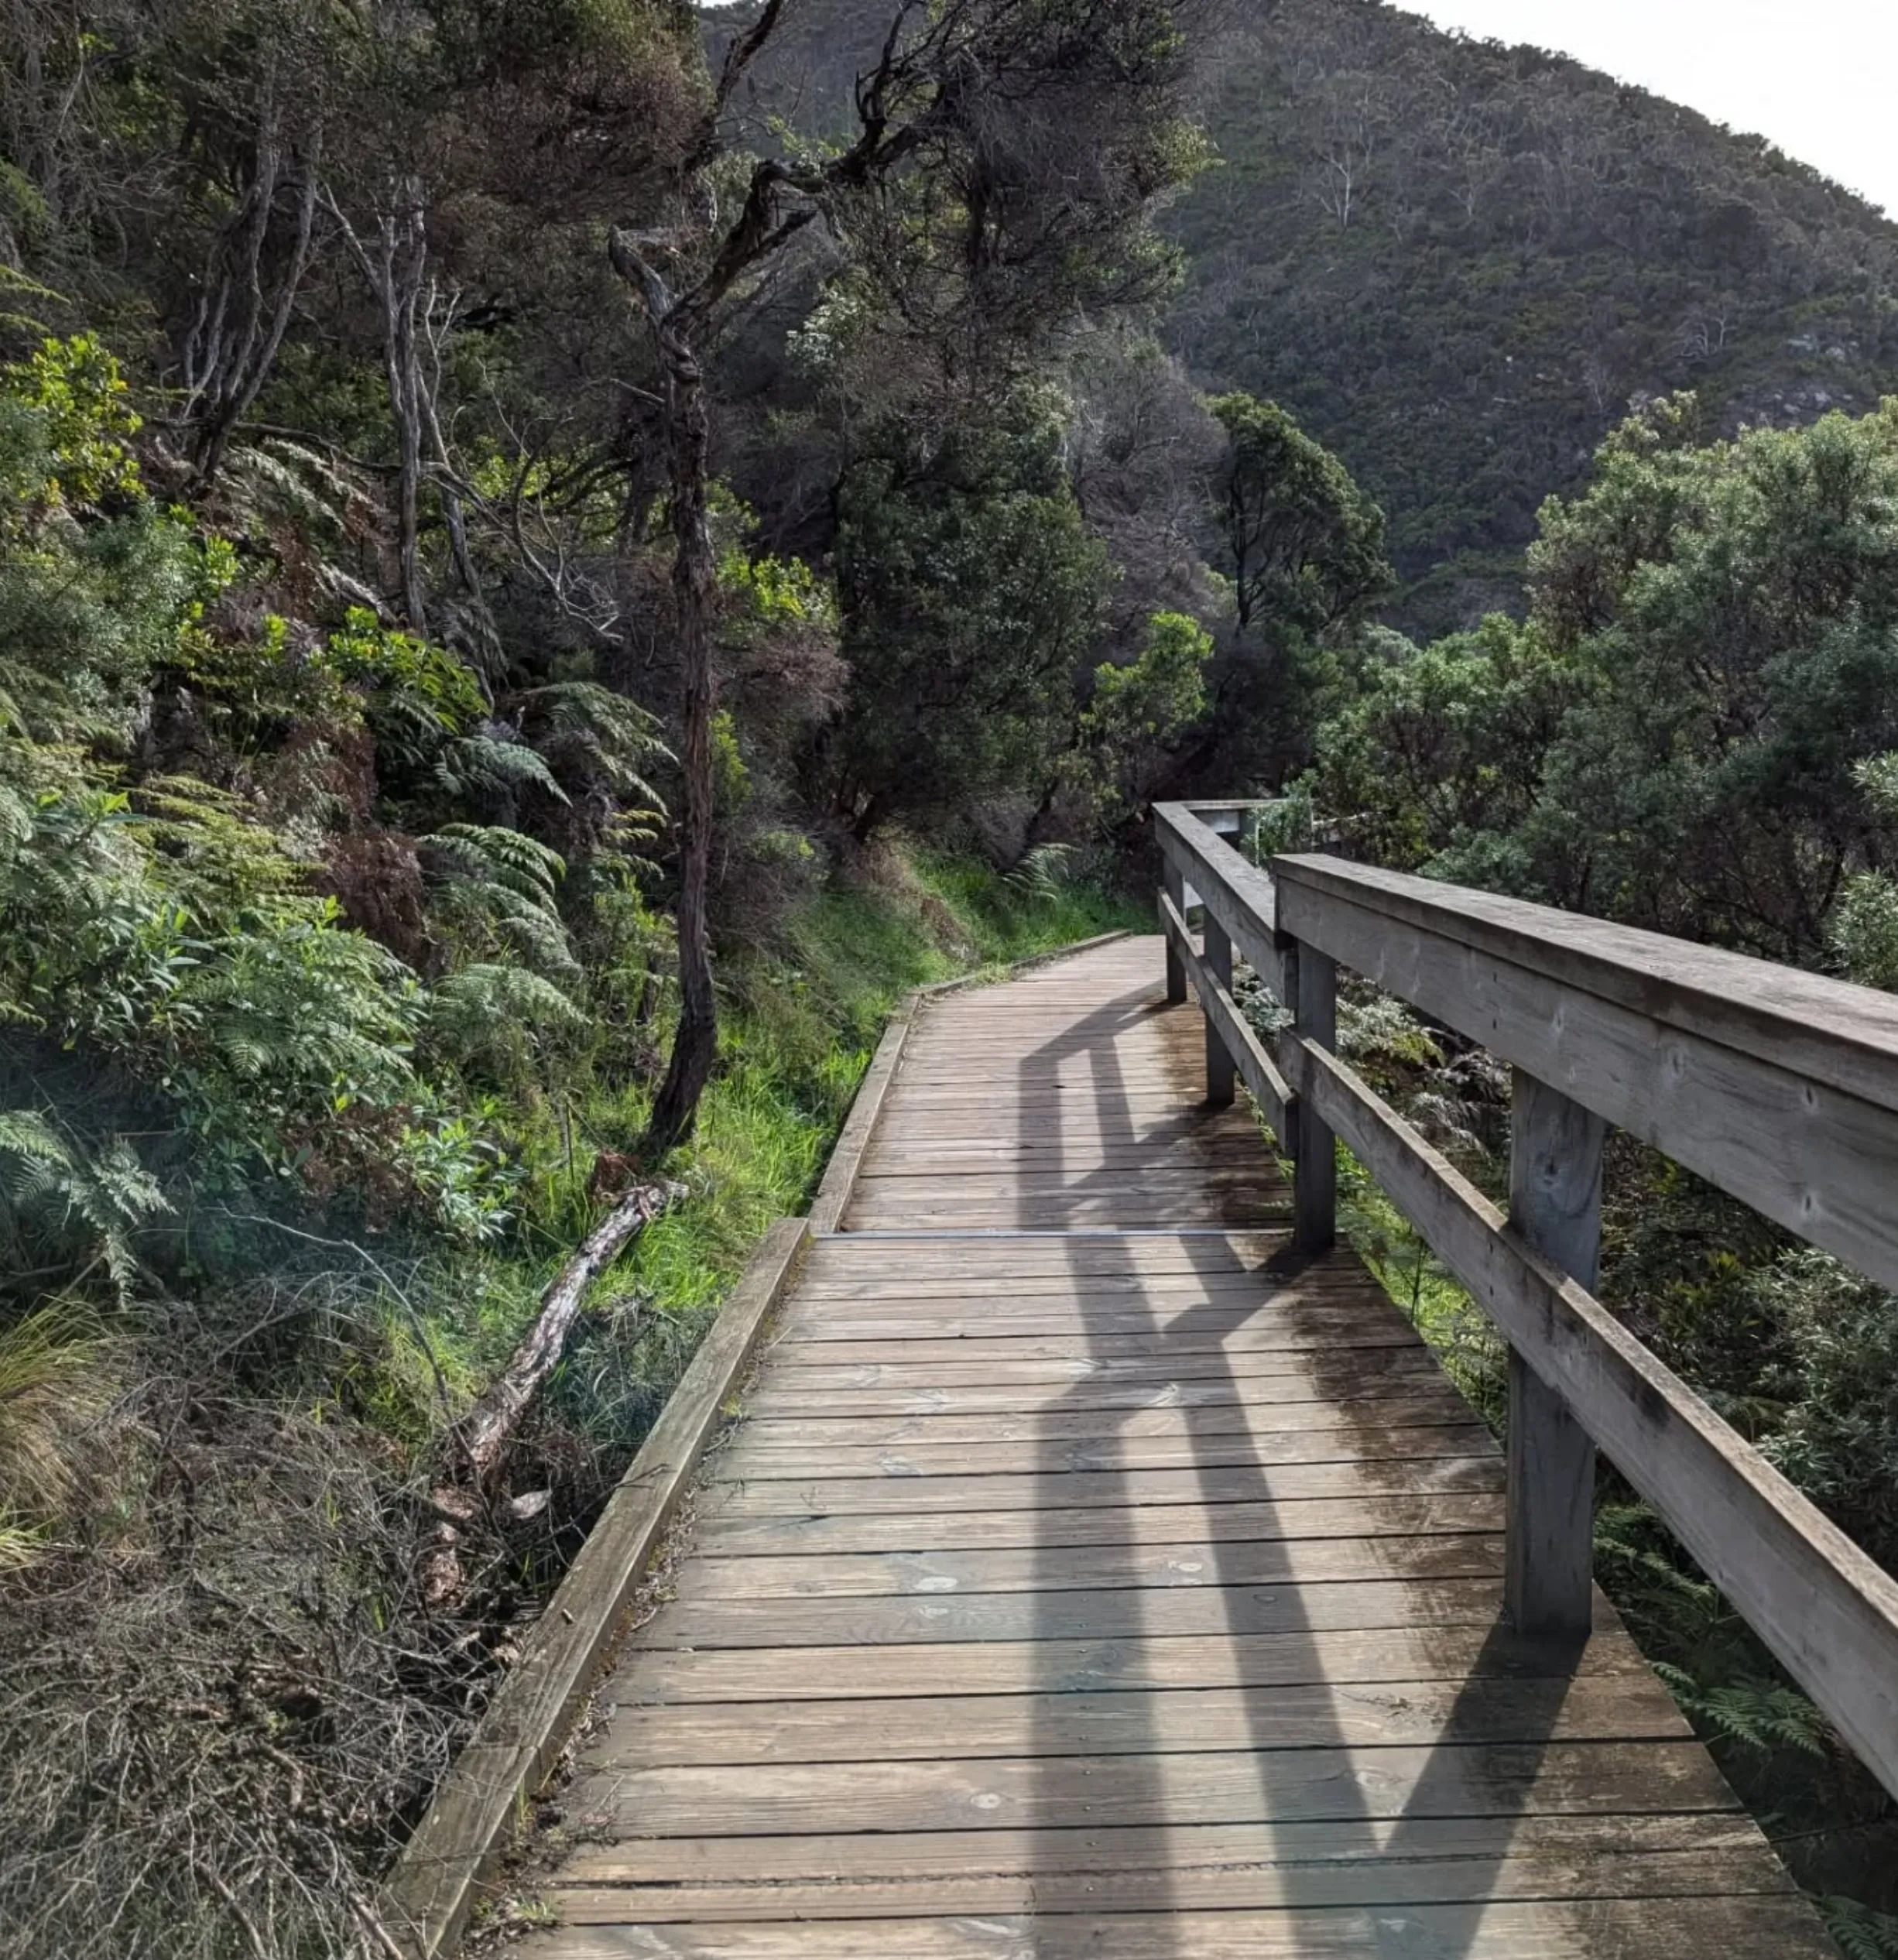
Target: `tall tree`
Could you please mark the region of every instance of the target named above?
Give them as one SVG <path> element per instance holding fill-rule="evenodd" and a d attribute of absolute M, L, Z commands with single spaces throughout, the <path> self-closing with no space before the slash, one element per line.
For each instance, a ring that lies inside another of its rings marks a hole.
<path fill-rule="evenodd" d="M 768 266 L 819 225 L 908 323 L 921 323 L 947 359 L 968 362 L 985 340 L 1023 346 L 1068 318 L 1082 303 L 1109 303 L 1151 294 L 1169 270 L 1146 226 L 1154 200 L 1196 167 L 1201 147 L 1182 122 L 1186 0 L 952 0 L 934 7 L 897 0 L 874 65 L 857 81 L 854 132 L 831 148 L 796 146 L 753 156 L 738 108 L 742 85 L 786 25 L 787 0 L 770 0 L 727 45 L 701 121 L 670 172 L 671 222 L 660 228 L 618 226 L 611 234 L 612 262 L 636 295 L 663 372 L 682 703 L 681 889 L 677 910 L 682 1000 L 678 1030 L 642 1147 L 655 1158 L 688 1136 L 717 1054 L 717 1019 L 706 913 L 713 839 L 715 559 L 708 517 L 712 439 L 706 362 L 735 307 Z M 735 209 L 722 209 L 721 191 L 736 187 Z"/>

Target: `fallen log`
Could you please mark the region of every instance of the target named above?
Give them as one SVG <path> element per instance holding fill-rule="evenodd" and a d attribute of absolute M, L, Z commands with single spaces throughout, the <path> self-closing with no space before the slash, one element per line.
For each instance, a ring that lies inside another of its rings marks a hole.
<path fill-rule="evenodd" d="M 464 1531 L 481 1513 L 484 1489 L 506 1455 L 524 1416 L 560 1358 L 590 1287 L 639 1232 L 684 1198 L 685 1187 L 668 1180 L 641 1183 L 622 1198 L 543 1293 L 534 1322 L 506 1365 L 471 1409 L 451 1431 L 444 1451 L 444 1469 L 430 1492 L 434 1519 L 416 1569 L 425 1602 L 433 1609 L 453 1603 L 464 1584 L 461 1553 Z"/>

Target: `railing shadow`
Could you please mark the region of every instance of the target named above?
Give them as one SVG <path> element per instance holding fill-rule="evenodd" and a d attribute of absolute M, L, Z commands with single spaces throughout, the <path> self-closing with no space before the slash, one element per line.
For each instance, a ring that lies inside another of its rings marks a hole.
<path fill-rule="evenodd" d="M 1327 1684 L 1325 1660 L 1290 1537 L 1221 1537 L 1215 1506 L 1247 1504 L 1265 1533 L 1279 1515 L 1275 1478 L 1249 1427 L 1235 1431 L 1215 1412 L 1233 1403 L 1256 1407 L 1222 1344 L 1264 1302 L 1252 1297 L 1239 1309 L 1209 1293 L 1177 1314 L 1148 1289 L 1136 1249 L 1147 1239 L 1101 1232 L 1095 1221 L 1099 1201 L 1128 1180 L 1109 1163 L 1019 1203 L 1020 1228 L 1059 1232 L 1066 1218 L 1091 1235 L 1063 1241 L 1089 1359 L 1097 1365 L 1113 1352 L 1089 1326 L 1088 1289 L 1111 1280 L 1112 1328 L 1194 1342 L 1195 1393 L 1175 1401 L 1207 1516 L 1204 1549 L 1223 1610 L 1263 1836 L 1268 1843 L 1286 1823 L 1322 1821 L 1328 1840 L 1323 1862 L 1275 1863 L 1280 1906 L 1293 1915 L 1338 1904 L 1337 1865 L 1356 1856 L 1408 1863 L 1431 1854 L 1430 1820 L 1468 1809 L 1470 1736 L 1482 1733 L 1476 1709 L 1494 1673 L 1528 1674 L 1509 1775 L 1485 1793 L 1485 1816 L 1500 1823 L 1494 1853 L 1462 1864 L 1464 1903 L 1433 1906 L 1427 1931 L 1433 1956 L 1461 1960 L 1475 1951 L 1485 1907 L 1565 1700 L 1574 1655 L 1558 1657 L 1545 1677 L 1499 1620 L 1489 1626 L 1475 1667 L 1461 1684 L 1437 1740 L 1400 1804 L 1380 1809 L 1373 1779 L 1344 1757 L 1321 1803 L 1312 1801 L 1311 1752 L 1348 1751 L 1351 1740 L 1336 1715 L 1313 1712 L 1293 1747 L 1273 1704 L 1277 1684 Z M 1096 1136 L 1183 1143 L 1217 1118 L 1206 1106 L 1163 1119 L 1146 1130 L 1117 1050 L 1117 1038 L 1169 1010 L 1144 986 L 1087 1013 L 1019 1063 L 1017 1085 L 1022 1139 L 1058 1129 L 1049 1168 L 1064 1168 L 1070 1153 L 1056 1088 L 1063 1062 L 1084 1057 L 1094 1083 L 1089 1126 Z M 1147 1861 L 1141 1904 L 1157 1917 L 1182 1908 L 1175 1876 L 1177 1773 L 1170 1779 L 1167 1739 L 1149 1718 L 1111 1769 L 1119 1859 Z M 1067 1732 L 1039 1714 L 1033 1739 L 1037 1790 L 1031 1862 L 1037 1878 L 1074 1873 L 1098 1773 L 1060 1755 Z M 1142 1664 L 1155 1636 L 1104 1641 L 1098 1663 L 1036 1684 L 1043 1698 L 1091 1688 L 1135 1694 L 1175 1675 Z M 1037 1455 L 1039 1516 L 1060 1503 L 1073 1450 L 1061 1418 L 1078 1408 L 1100 1409 L 1091 1372 L 1043 1411 Z M 1362 1379 L 1342 1353 L 1314 1350 L 1307 1359 L 1316 1393 L 1382 1444 L 1375 1403 L 1352 1399 Z M 1368 1952 L 1413 1960 L 1425 1930 L 1393 1900 L 1367 1915 Z M 1120 1554 L 1131 1585 L 1139 1583 L 1139 1479 L 1122 1453 L 1115 1500 L 1130 1528 L 1100 1547 L 1105 1561 Z M 1203 1282 L 1238 1270 L 1227 1238 L 1208 1235 L 1181 1239 L 1187 1268 Z M 1248 1678 L 1244 1643 L 1262 1632 L 1272 1636 L 1273 1684 Z M 1282 1254 L 1255 1267 L 1263 1290 L 1296 1280 L 1303 1263 Z M 1182 1097 L 1200 1095 L 1196 1071 L 1183 1064 L 1176 1087 Z M 1051 1638 L 1043 1603 L 1053 1596 L 1036 1588 L 1037 1640 Z M 1167 1938 L 1143 1948 L 1158 1957 L 1177 1949 Z M 1031 1951 L 1050 1953 L 1049 1946 L 1030 1927 Z M 1106 1469 L 1110 1437 L 1097 1443 Z"/>

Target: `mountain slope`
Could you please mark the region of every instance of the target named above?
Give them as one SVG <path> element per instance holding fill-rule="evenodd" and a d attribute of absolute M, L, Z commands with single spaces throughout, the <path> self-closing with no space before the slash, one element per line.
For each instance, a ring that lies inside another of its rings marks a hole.
<path fill-rule="evenodd" d="M 1898 229 L 1862 201 L 1759 142 L 1562 57 L 1454 38 L 1376 0 L 1238 0 L 1204 50 L 1203 112 L 1222 160 L 1167 215 L 1187 261 L 1184 285 L 1164 331 L 1200 385 L 1276 397 L 1342 458 L 1389 515 L 1393 553 L 1410 587 L 1395 616 L 1413 632 L 1455 626 L 1516 597 L 1519 558 L 1543 498 L 1580 481 L 1595 445 L 1637 396 L 1686 387 L 1701 392 L 1711 427 L 1808 421 L 1834 406 L 1861 411 L 1898 386 Z M 853 77 L 872 61 L 889 18 L 885 0 L 807 0 L 759 101 L 816 129 L 850 116 Z"/>
<path fill-rule="evenodd" d="M 1223 159 L 1170 214 L 1190 271 L 1169 334 L 1198 379 L 1278 398 L 1341 457 L 1389 513 L 1394 555 L 1413 588 L 1405 611 L 1423 624 L 1454 624 L 1504 591 L 1542 497 L 1577 480 L 1598 438 L 1639 394 L 1695 388 L 1714 426 L 1808 420 L 1833 406 L 1863 410 L 1898 384 L 1898 227 L 1807 168 L 1686 110 L 1560 57 L 1446 36 L 1422 20 L 1363 0 L 1287 0 L 1250 12 L 1219 39 L 1205 111 Z"/>

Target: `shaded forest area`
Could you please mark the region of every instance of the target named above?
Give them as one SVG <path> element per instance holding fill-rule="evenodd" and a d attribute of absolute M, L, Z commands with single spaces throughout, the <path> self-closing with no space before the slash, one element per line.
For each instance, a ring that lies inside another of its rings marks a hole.
<path fill-rule="evenodd" d="M 1260 850 L 1308 841 L 1889 986 L 1898 975 L 1898 441 L 1891 227 L 1797 166 L 1563 61 L 1451 42 L 1377 5 L 1297 0 L 1248 12 L 1147 0 L 951 0 L 930 9 L 783 1 L 705 16 L 664 0 L 0 0 L 0 1927 L 36 1957 L 374 1954 L 373 1886 L 768 1219 L 803 1202 L 889 1004 L 905 986 L 1150 917 L 1143 810 L 1163 794 L 1272 795 Z M 1882 1561 L 1898 1565 L 1898 1304 L 1623 1140 L 1611 1165 L 1606 1294 L 1654 1345 Z M 1601 1571 L 1854 1955 L 1894 1952 L 1891 1809 L 1640 1509 L 1606 1489 Z M 1481 1182 L 1501 1178 L 1507 1085 L 1444 1033 L 1360 995 L 1341 1030 L 1359 1065 Z M 1414 1237 L 1346 1166 L 1355 1237 L 1486 1412 L 1499 1410 L 1494 1343 Z M 493 1396 L 575 1249 L 616 1215 L 631 1245 L 498 1443 Z"/>

